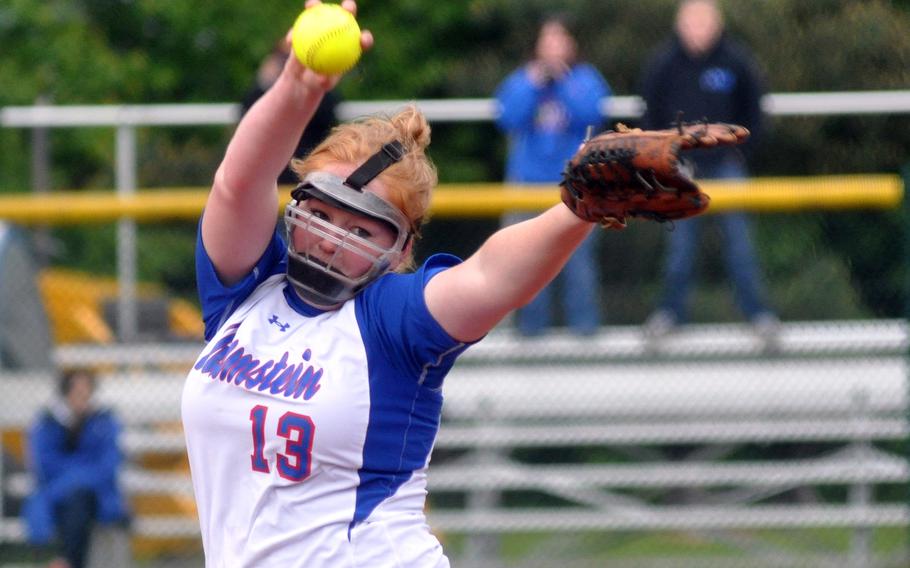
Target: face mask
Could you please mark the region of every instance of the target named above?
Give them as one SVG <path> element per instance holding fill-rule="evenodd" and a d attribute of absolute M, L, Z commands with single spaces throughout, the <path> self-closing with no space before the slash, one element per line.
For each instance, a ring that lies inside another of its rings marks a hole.
<path fill-rule="evenodd" d="M 338 176 L 325 172 L 311 172 L 292 192 L 292 200 L 286 208 L 284 216 L 288 243 L 288 278 L 298 295 L 312 305 L 323 308 L 332 308 L 346 301 L 398 263 L 411 235 L 410 222 L 401 211 L 377 195 L 363 190 L 363 186 L 403 156 L 403 146 L 395 141 L 386 145 L 344 180 Z M 394 234 L 393 245 L 385 248 L 316 216 L 301 206 L 306 200 L 314 198 L 343 210 L 378 221 L 391 228 Z M 293 231 L 306 231 L 306 240 L 320 241 L 325 239 L 334 245 L 335 251 L 330 259 L 317 259 L 307 251 L 295 250 Z M 368 269 L 360 275 L 346 276 L 337 266 L 342 254 L 365 261 Z"/>

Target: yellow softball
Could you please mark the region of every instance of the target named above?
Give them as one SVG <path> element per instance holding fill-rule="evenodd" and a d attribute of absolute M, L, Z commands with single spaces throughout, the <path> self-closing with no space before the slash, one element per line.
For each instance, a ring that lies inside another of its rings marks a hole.
<path fill-rule="evenodd" d="M 294 53 L 302 64 L 318 73 L 326 75 L 336 75 L 346 72 L 356 64 L 362 53 L 360 40 L 361 32 L 356 20 L 353 15 L 338 4 L 321 3 L 306 9 L 298 16 L 292 31 L 292 45 Z"/>

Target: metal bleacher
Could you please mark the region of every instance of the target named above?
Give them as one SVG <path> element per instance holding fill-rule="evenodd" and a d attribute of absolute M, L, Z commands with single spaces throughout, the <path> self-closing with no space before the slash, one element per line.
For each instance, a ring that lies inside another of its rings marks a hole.
<path fill-rule="evenodd" d="M 431 498 L 430 523 L 440 533 L 470 537 L 518 532 L 554 533 L 584 530 L 596 531 L 845 528 L 854 532 L 851 555 L 872 555 L 869 531 L 876 527 L 909 527 L 908 503 L 882 498 L 876 488 L 910 482 L 910 469 L 900 444 L 908 439 L 908 326 L 904 320 L 785 322 L 772 349 L 745 324 L 688 325 L 657 343 L 649 342 L 637 326 L 608 326 L 590 339 L 556 332 L 536 339 L 520 339 L 507 329 L 497 330 L 467 351 L 446 380 L 443 421 L 428 479 Z M 202 348 L 198 343 L 121 345 L 65 345 L 55 351 L 58 365 L 91 364 L 103 370 L 99 397 L 117 410 L 127 426 L 123 445 L 131 459 L 123 480 L 130 494 L 174 495 L 192 501 L 188 472 L 145 470 L 137 456 L 158 453 L 183 455 L 183 436 L 179 429 L 180 395 L 185 372 Z M 0 380 L 0 429 L 23 428 L 50 393 L 51 377 L 30 373 L 5 373 Z M 133 530 L 147 538 L 195 537 L 199 528 L 191 511 L 183 515 L 138 517 Z M 606 449 L 623 457 L 618 460 L 527 460 L 519 451 L 542 448 L 584 454 L 589 449 Z M 535 491 L 564 501 L 558 508 L 507 506 L 501 496 L 511 491 Z M 844 501 L 779 499 L 789 492 L 823 486 L 845 486 L 847 497 Z M 751 445 L 767 448 L 812 446 L 813 451 L 743 455 L 740 450 Z M 2 479 L 3 492 L 22 495 L 29 489 L 27 474 Z M 21 526 L 16 518 L 3 518 L 0 540 L 21 540 Z M 434 504 L 433 495 L 461 494 L 460 505 Z"/>

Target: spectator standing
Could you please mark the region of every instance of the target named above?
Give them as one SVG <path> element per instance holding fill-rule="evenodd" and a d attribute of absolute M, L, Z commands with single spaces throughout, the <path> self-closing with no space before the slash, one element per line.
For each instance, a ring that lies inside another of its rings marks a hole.
<path fill-rule="evenodd" d="M 641 128 L 667 128 L 682 115 L 684 120 L 702 120 L 736 123 L 746 126 L 752 133 L 750 143 L 745 146 L 747 152 L 761 135 L 763 118 L 761 100 L 764 93 L 763 81 L 753 57 L 745 47 L 733 41 L 724 31 L 722 14 L 715 0 L 682 0 L 676 15 L 676 34 L 659 48 L 646 66 L 642 81 L 642 94 L 647 106 Z M 758 262 L 752 243 L 750 221 L 743 211 L 735 211 L 715 216 L 722 230 L 726 267 L 733 284 L 738 308 L 764 339 L 772 339 L 779 325 L 778 317 L 767 304 Z M 646 333 L 652 337 L 662 336 L 688 319 L 687 304 L 697 253 L 696 249 L 704 218 L 696 217 L 676 222 L 670 234 L 665 266 L 664 292 L 657 309 L 650 315 L 645 325 Z M 748 174 L 746 158 L 739 146 L 692 151 L 688 157 L 694 164 L 696 177 L 700 179 L 744 179 Z"/>
<path fill-rule="evenodd" d="M 288 43 L 283 36 L 259 65 L 256 75 L 255 80 L 244 95 L 241 105 L 241 112 L 244 116 L 255 102 L 272 86 L 279 76 L 290 53 Z M 301 136 L 294 154 L 294 158 L 302 158 L 320 143 L 337 123 L 336 109 L 340 99 L 339 95 L 332 90 L 325 94 L 312 119 Z M 297 177 L 288 165 L 282 172 L 278 179 L 278 183 L 284 185 L 297 183 Z"/>
<path fill-rule="evenodd" d="M 507 183 L 552 184 L 559 181 L 566 162 L 577 150 L 589 127 L 599 132 L 604 120 L 600 110 L 600 103 L 611 94 L 609 84 L 592 65 L 578 61 L 578 47 L 571 20 L 566 14 L 556 14 L 545 17 L 540 26 L 532 59 L 509 75 L 497 88 L 496 97 L 499 107 L 497 126 L 509 136 L 509 146 L 505 175 Z M 516 312 L 517 330 L 524 336 L 535 336 L 545 333 L 551 322 L 551 308 L 554 286 L 558 286 L 567 325 L 574 334 L 587 335 L 595 333 L 601 324 L 598 277 L 595 258 L 596 232 L 592 234 L 574 253 L 555 282 L 543 289 L 531 303 Z M 504 224 L 511 224 L 533 217 L 530 213 L 513 212 L 505 215 Z"/>
<path fill-rule="evenodd" d="M 40 414 L 30 430 L 28 445 L 30 465 L 36 485 L 35 490 L 25 502 L 24 513 L 30 543 L 37 546 L 54 548 L 60 555 L 50 564 L 56 568 L 82 568 L 85 564 L 94 524 L 127 524 L 129 519 L 127 505 L 118 486 L 118 475 L 123 458 L 118 445 L 120 424 L 111 411 L 96 407 L 93 401 L 96 383 L 94 374 L 84 369 L 63 372 L 59 379 L 58 394 Z"/>

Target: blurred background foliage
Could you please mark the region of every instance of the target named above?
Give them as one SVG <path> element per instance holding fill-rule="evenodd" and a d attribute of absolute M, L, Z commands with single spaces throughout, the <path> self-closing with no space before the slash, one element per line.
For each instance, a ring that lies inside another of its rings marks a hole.
<path fill-rule="evenodd" d="M 238 102 L 251 83 L 259 62 L 291 25 L 303 2 L 295 1 L 162 2 L 158 0 L 4 0 L 0 5 L 0 105 L 31 105 L 41 98 L 58 105 Z M 598 67 L 618 95 L 635 95 L 643 60 L 671 32 L 676 0 L 548 0 L 360 0 L 360 22 L 377 37 L 376 47 L 338 88 L 344 100 L 362 100 L 489 97 L 501 79 L 528 56 L 541 14 L 554 9 L 577 14 L 583 57 Z M 731 33 L 754 50 L 772 93 L 903 89 L 910 87 L 910 0 L 730 0 L 722 2 Z M 852 212 L 758 216 L 757 237 L 772 292 L 784 318 L 902 316 L 905 279 L 902 212 Z M 910 118 L 906 115 L 857 115 L 833 117 L 776 117 L 757 149 L 752 170 L 760 176 L 897 172 L 910 158 Z M 663 228 L 641 224 L 602 240 L 607 321 L 636 322 L 646 313 L 658 290 Z M 232 127 L 142 129 L 139 142 L 139 187 L 207 186 L 219 161 Z M 506 141 L 491 123 L 434 124 L 433 154 L 444 182 L 500 181 Z M 109 129 L 61 129 L 52 131 L 52 189 L 113 188 L 113 132 Z M 192 225 L 142 227 L 140 276 L 167 284 L 192 298 L 192 262 L 174 264 L 174 254 L 192 251 Z M 111 229 L 58 230 L 58 261 L 94 270 L 111 271 L 115 233 Z M 5 128 L 0 131 L 0 192 L 30 191 L 29 132 Z M 467 255 L 497 224 L 493 221 L 455 221 L 439 219 L 428 230 L 419 252 L 426 255 L 442 247 Z M 706 254 L 701 273 L 709 275 L 695 299 L 695 319 L 722 320 L 736 318 L 717 255 Z M 453 230 L 465 236 L 455 244 L 449 238 Z"/>

